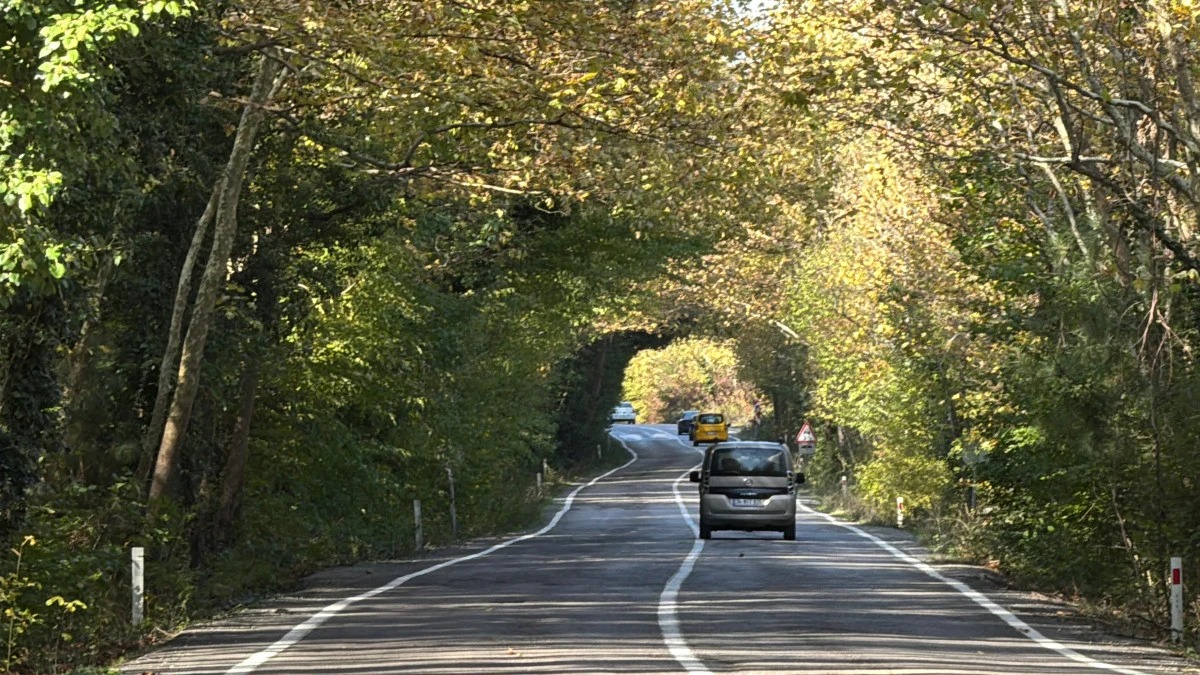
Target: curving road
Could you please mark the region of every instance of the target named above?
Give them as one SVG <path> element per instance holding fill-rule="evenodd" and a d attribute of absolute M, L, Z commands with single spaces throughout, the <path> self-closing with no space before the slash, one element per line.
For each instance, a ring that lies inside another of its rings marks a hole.
<path fill-rule="evenodd" d="M 279 598 L 267 606 L 190 630 L 158 650 L 121 666 L 122 673 L 801 673 L 1200 673 L 1164 650 L 1107 636 L 1072 616 L 1066 607 L 996 586 L 976 570 L 964 567 L 929 567 L 905 533 L 884 528 L 866 529 L 841 524 L 802 506 L 795 542 L 784 541 L 775 533 L 718 532 L 707 543 L 695 538 L 695 488 L 685 478 L 700 454 L 674 434 L 674 425 L 614 427 L 613 434 L 630 452 L 631 462 L 561 497 L 554 518 L 541 530 L 517 537 L 477 542 L 416 560 L 339 568 L 313 577 L 303 593 Z"/>

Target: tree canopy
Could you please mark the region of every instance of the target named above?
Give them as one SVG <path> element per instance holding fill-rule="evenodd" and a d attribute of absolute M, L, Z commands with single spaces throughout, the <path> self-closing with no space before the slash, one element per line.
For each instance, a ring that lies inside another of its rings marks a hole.
<path fill-rule="evenodd" d="M 809 481 L 828 500 L 878 519 L 898 495 L 935 546 L 1043 588 L 1087 595 L 1161 627 L 1166 559 L 1200 565 L 1196 373 L 1200 106 L 1195 91 L 1200 31 L 1193 3 L 787 0 L 769 3 L 699 0 L 397 0 L 350 3 L 92 1 L 7 2 L 0 72 L 0 532 L 15 553 L 0 564 L 0 601 L 12 638 L 5 669 L 35 673 L 52 663 L 93 664 L 154 634 L 126 625 L 121 561 L 132 544 L 154 556 L 149 626 L 172 626 L 332 564 L 411 551 L 411 500 L 444 505 L 455 477 L 457 532 L 446 508 L 426 512 L 430 541 L 505 531 L 540 513 L 534 478 L 547 465 L 567 475 L 604 461 L 605 417 L 623 392 L 657 420 L 710 403 L 742 418 L 764 397 L 763 436 L 790 435 L 807 419 L 819 435 Z"/>

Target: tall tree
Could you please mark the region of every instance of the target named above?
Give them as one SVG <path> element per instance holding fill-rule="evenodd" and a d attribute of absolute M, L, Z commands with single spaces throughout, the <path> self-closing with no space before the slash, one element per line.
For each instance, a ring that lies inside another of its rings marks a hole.
<path fill-rule="evenodd" d="M 166 495 L 178 466 L 180 453 L 199 386 L 201 367 L 213 310 L 225 284 L 229 259 L 237 229 L 238 204 L 255 143 L 265 115 L 264 109 L 278 92 L 283 80 L 284 64 L 276 50 L 269 49 L 261 56 L 254 83 L 241 118 L 226 168 L 218 184 L 221 192 L 217 202 L 212 246 L 197 293 L 187 333 L 183 341 L 177 383 L 156 459 L 149 495 L 152 502 L 160 500 Z"/>

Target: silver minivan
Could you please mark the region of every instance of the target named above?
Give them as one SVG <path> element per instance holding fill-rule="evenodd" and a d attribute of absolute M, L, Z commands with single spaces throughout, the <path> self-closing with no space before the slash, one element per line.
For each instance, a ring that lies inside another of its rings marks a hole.
<path fill-rule="evenodd" d="M 740 530 L 745 531 L 772 530 L 781 531 L 785 540 L 794 540 L 796 531 L 796 487 L 805 481 L 804 473 L 794 472 L 791 454 L 787 446 L 774 442 L 731 441 L 717 443 L 706 450 L 700 469 L 690 472 L 690 480 L 699 484 L 699 537 L 708 540 L 714 530 Z"/>

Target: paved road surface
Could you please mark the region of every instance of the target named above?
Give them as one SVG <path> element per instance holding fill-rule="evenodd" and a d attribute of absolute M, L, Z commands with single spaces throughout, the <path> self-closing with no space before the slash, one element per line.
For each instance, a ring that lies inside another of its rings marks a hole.
<path fill-rule="evenodd" d="M 1108 637 L 1069 615 L 1068 608 L 994 586 L 975 569 L 925 566 L 906 533 L 880 528 L 865 532 L 802 507 L 795 542 L 784 542 L 777 533 L 718 532 L 706 543 L 695 538 L 696 494 L 685 473 L 697 463 L 700 453 L 674 434 L 674 425 L 617 426 L 613 433 L 637 459 L 559 499 L 554 521 L 536 533 L 478 542 L 414 560 L 353 566 L 315 575 L 303 591 L 224 620 L 189 630 L 159 650 L 123 665 L 122 673 L 718 673 L 1161 673 L 1200 672 L 1162 650 L 1141 643 Z"/>

